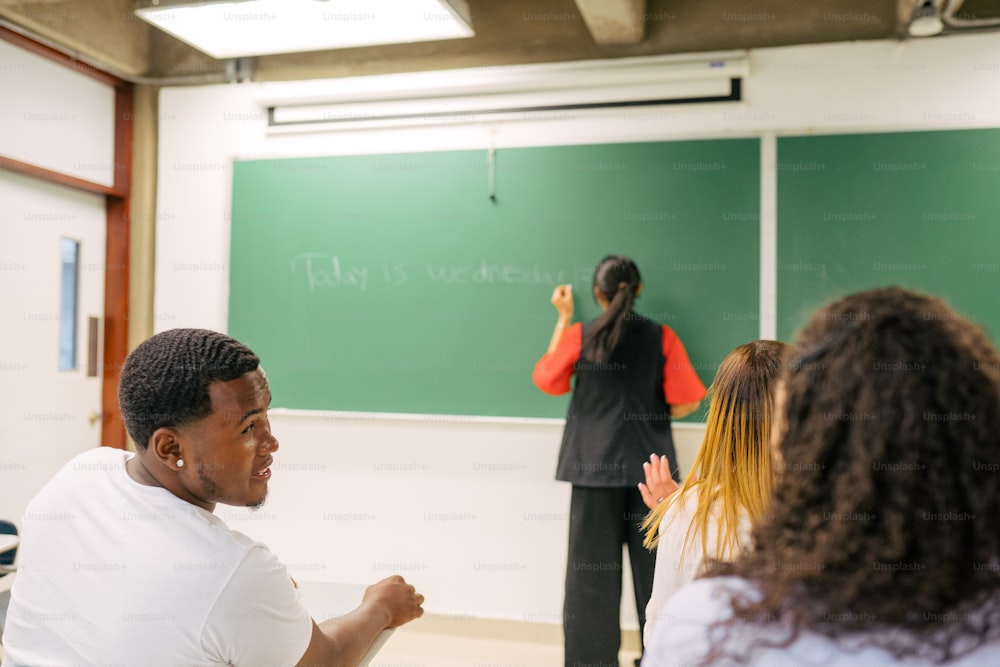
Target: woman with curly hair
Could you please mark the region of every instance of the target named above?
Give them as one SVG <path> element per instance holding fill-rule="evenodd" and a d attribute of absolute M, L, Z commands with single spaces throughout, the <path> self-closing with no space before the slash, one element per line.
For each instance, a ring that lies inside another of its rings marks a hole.
<path fill-rule="evenodd" d="M 828 667 L 943 664 L 962 667 L 1000 663 L 1000 356 L 982 331 L 939 299 L 899 288 L 882 288 L 848 296 L 818 311 L 799 335 L 779 385 L 774 434 L 777 481 L 769 507 L 752 534 L 752 548 L 731 564 L 721 564 L 670 598 L 642 665 L 823 665 Z"/>
<path fill-rule="evenodd" d="M 671 477 L 667 457 L 653 457 L 645 464 L 646 482 L 638 485 L 644 501 L 651 511 L 640 527 L 646 531 L 645 547 L 657 549 L 652 593 L 646 609 L 645 637 L 647 641 L 656 631 L 660 610 L 677 589 L 693 580 L 713 560 L 731 561 L 748 545 L 750 529 L 760 521 L 770 497 L 773 475 L 769 438 L 775 388 L 780 373 L 785 343 L 769 340 L 756 340 L 735 348 L 721 363 L 709 391 L 711 397 L 703 440 L 689 474 L 679 487 Z"/>

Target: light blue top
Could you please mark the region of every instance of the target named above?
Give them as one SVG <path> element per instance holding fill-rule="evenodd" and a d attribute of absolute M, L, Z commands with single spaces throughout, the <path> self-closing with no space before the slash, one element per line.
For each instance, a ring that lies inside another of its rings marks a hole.
<path fill-rule="evenodd" d="M 757 595 L 746 581 L 735 577 L 718 577 L 697 580 L 679 590 L 669 600 L 660 615 L 656 632 L 646 640 L 646 651 L 641 667 L 675 667 L 697 665 L 718 641 L 709 641 L 709 629 L 713 623 L 731 617 L 731 601 L 734 591 Z M 743 623 L 728 627 L 727 654 L 745 656 L 746 662 L 713 660 L 713 666 L 738 664 L 757 667 L 925 667 L 936 663 L 916 658 L 897 658 L 883 649 L 863 646 L 865 637 L 857 637 L 849 641 L 834 641 L 816 633 L 803 630 L 797 639 L 787 646 L 779 648 L 759 648 L 746 655 L 752 646 L 768 641 L 781 643 L 786 631 L 779 627 L 753 623 Z M 1000 664 L 1000 639 L 982 645 L 955 661 L 944 663 L 949 667 L 968 667 Z"/>

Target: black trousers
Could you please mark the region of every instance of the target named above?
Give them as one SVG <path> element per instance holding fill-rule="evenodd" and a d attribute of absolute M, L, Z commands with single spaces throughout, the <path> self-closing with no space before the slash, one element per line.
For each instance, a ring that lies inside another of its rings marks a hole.
<path fill-rule="evenodd" d="M 621 640 L 620 627 L 620 610 L 623 573 L 622 544 L 628 548 L 641 635 L 644 627 L 646 606 L 651 595 L 655 556 L 642 545 L 643 536 L 638 527 L 648 511 L 637 488 L 592 488 L 573 485 L 569 523 L 569 540 L 563 617 L 566 667 L 617 667 Z"/>

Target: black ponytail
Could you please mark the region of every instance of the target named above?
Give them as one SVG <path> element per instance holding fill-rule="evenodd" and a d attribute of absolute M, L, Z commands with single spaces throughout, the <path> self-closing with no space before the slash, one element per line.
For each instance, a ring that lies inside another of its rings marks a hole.
<path fill-rule="evenodd" d="M 607 310 L 597 319 L 584 337 L 582 351 L 584 356 L 599 363 L 605 363 L 622 338 L 628 317 L 632 312 L 634 300 L 641 282 L 641 278 L 637 266 L 629 257 L 609 255 L 602 259 L 595 270 L 593 284 L 609 303 Z"/>

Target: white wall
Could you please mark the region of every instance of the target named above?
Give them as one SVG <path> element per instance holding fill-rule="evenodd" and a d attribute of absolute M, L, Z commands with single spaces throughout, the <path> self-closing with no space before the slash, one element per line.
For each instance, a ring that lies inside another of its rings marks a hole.
<path fill-rule="evenodd" d="M 19 524 L 29 499 L 70 457 L 100 443 L 100 423 L 90 423 L 90 414 L 101 414 L 101 378 L 86 376 L 87 317 L 103 318 L 105 259 L 105 197 L 10 171 L 0 172 L 0 421 L 5 427 L 0 443 L 0 517 Z M 113 183 L 114 124 L 114 91 L 113 87 L 0 40 L 0 155 L 105 185 Z M 61 292 L 61 237 L 80 241 L 77 332 L 78 366 L 75 370 L 58 371 L 59 316 Z"/>
<path fill-rule="evenodd" d="M 82 179 L 110 186 L 114 180 L 114 123 L 115 93 L 113 88 L 86 75 L 0 40 L 0 89 L 3 93 L 0 109 L 0 155 L 19 160 Z"/>
<path fill-rule="evenodd" d="M 1000 36 L 993 34 L 902 43 L 872 42 L 752 51 L 741 103 L 557 114 L 552 120 L 537 114 L 505 122 L 377 130 L 269 135 L 259 99 L 322 90 L 332 82 L 254 84 L 171 89 L 161 91 L 155 325 L 158 331 L 182 325 L 226 329 L 229 217 L 232 159 L 372 153 L 738 136 L 762 136 L 762 309 L 773 313 L 774 135 L 1000 126 Z M 363 583 L 400 570 L 426 592 L 430 612 L 557 623 L 561 612 L 568 488 L 552 480 L 561 427 L 558 423 L 532 422 L 517 424 L 453 420 L 393 419 L 367 415 L 349 418 L 277 414 L 272 423 L 282 443 L 272 479 L 273 501 L 245 520 L 241 510 L 220 509 L 221 516 L 268 543 L 300 578 Z M 677 427 L 681 464 L 686 467 L 700 438 L 699 428 Z M 773 323 L 762 317 L 762 335 L 772 335 Z"/>

